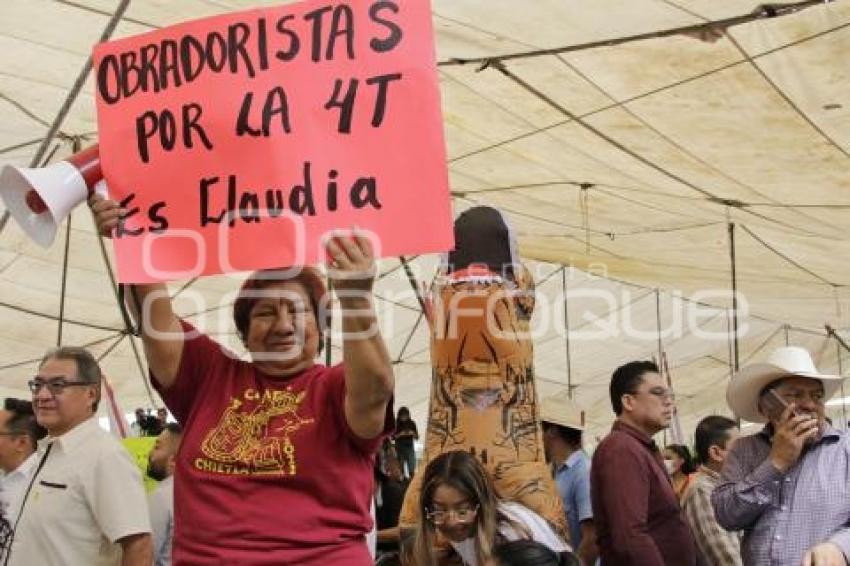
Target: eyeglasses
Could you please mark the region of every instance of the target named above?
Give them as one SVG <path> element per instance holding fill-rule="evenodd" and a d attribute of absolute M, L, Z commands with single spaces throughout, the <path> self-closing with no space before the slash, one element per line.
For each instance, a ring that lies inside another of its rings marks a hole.
<path fill-rule="evenodd" d="M 28 381 L 28 387 L 33 394 L 37 394 L 42 388 L 46 386 L 49 392 L 54 396 L 61 395 L 67 387 L 82 386 L 87 386 L 94 385 L 94 383 L 89 381 L 69 381 L 62 379 L 58 379 L 49 381 L 40 379 L 36 379 Z"/>
<path fill-rule="evenodd" d="M 663 401 L 668 399 L 671 403 L 675 401 L 675 394 L 671 390 L 661 387 L 654 387 L 644 392 L 652 395 L 657 397 Z M 636 395 L 643 392 L 633 392 L 632 395 Z"/>
<path fill-rule="evenodd" d="M 479 507 L 477 504 L 475 507 L 449 510 L 437 510 L 431 511 L 426 509 L 426 518 L 436 525 L 441 525 L 446 523 L 452 515 L 457 522 L 466 523 L 473 521 Z"/>

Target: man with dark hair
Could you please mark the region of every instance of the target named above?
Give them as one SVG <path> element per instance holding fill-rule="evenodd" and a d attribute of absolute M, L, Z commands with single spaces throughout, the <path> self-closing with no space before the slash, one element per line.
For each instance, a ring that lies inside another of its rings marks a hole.
<path fill-rule="evenodd" d="M 174 522 L 173 515 L 174 503 L 173 476 L 176 464 L 176 459 L 182 436 L 182 427 L 176 423 L 166 423 L 158 437 L 148 457 L 148 464 L 147 475 L 160 483 L 156 490 L 150 495 L 148 500 L 154 547 L 154 566 L 169 566 L 171 562 L 171 554 Z"/>
<path fill-rule="evenodd" d="M 0 413 L 0 468 L 5 474 L 0 481 L 0 515 L 14 527 L 21 498 L 37 462 L 35 454 L 38 441 L 46 435 L 46 431 L 36 421 L 31 402 L 7 397 L 4 403 L 4 408 Z"/>
<path fill-rule="evenodd" d="M 662 566 L 666 565 L 691 566 L 697 563 L 694 543 L 672 487 L 661 453 L 652 436 L 669 426 L 674 410 L 673 397 L 654 362 L 640 361 L 626 364 L 614 372 L 610 386 L 612 407 L 617 417 L 611 432 L 598 446 L 593 457 L 591 471 L 592 504 L 598 543 L 603 564 L 615 564 L 619 566 Z"/>
<path fill-rule="evenodd" d="M 705 418 L 697 425 L 695 435 L 696 452 L 701 465 L 683 498 L 683 508 L 696 543 L 700 566 L 741 566 L 740 537 L 738 533 L 728 531 L 721 527 L 717 522 L 711 502 L 711 494 L 720 482 L 720 473 L 727 455 L 740 435 L 736 422 L 726 417 L 713 415 Z"/>
<path fill-rule="evenodd" d="M 553 466 L 555 482 L 565 510 L 571 544 L 584 564 L 594 565 L 598 556 L 590 490 L 590 460 L 582 448 L 582 439 L 585 422 L 585 413 L 568 399 L 548 398 L 541 403 L 541 417 L 544 449 L 547 461 Z"/>
<path fill-rule="evenodd" d="M 7 563 L 13 566 L 80 564 L 150 566 L 152 559 L 150 533 L 141 474 L 127 451 L 114 437 L 99 427 L 95 414 L 100 395 L 101 372 L 96 360 L 83 348 L 64 347 L 49 352 L 42 360 L 36 376 L 28 382 L 33 398 L 33 407 L 38 423 L 45 427 L 49 435 L 39 443 L 37 467 L 24 493 Z"/>

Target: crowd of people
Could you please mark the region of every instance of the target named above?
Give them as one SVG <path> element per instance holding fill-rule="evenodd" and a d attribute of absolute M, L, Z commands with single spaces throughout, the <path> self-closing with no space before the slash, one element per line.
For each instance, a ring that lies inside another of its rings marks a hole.
<path fill-rule="evenodd" d="M 327 324 L 328 289 L 315 269 L 257 271 L 244 282 L 233 304 L 233 322 L 251 360 L 239 359 L 173 312 L 166 288 L 159 284 L 135 285 L 129 306 L 140 325 L 152 383 L 179 424 L 139 414 L 140 433 L 158 427 L 146 474 L 161 483 L 148 499 L 139 469 L 120 443 L 96 424 L 102 373 L 90 351 L 66 346 L 47 353 L 29 384 L 32 402 L 8 400 L 0 417 L 0 447 L 3 565 L 109 564 L 276 565 L 464 564 L 469 566 L 602 564 L 606 566 L 785 565 L 843 566 L 850 554 L 850 446 L 847 435 L 825 422 L 825 403 L 838 388 L 841 377 L 818 374 L 808 351 L 792 347 L 778 349 L 765 363 L 748 366 L 731 378 L 727 396 L 731 412 L 739 419 L 766 424 L 759 433 L 741 438 L 736 421 L 714 415 L 705 417 L 695 429 L 696 467 L 686 446 L 659 447 L 652 437 L 669 426 L 675 410 L 672 392 L 652 361 L 633 361 L 614 370 L 609 389 L 615 423 L 590 457 L 583 449 L 584 414 L 568 400 L 547 399 L 540 408 L 544 448 L 566 515 L 566 533 L 519 503 L 502 498 L 478 457 L 465 451 L 446 451 L 417 471 L 414 445 L 419 433 L 406 407 L 393 414 L 394 379 L 389 357 L 377 325 L 371 294 L 375 265 L 369 240 L 355 233 L 327 241 L 329 275 L 343 311 L 342 363 L 331 368 L 315 363 Z M 398 512 L 412 474 L 422 480 L 416 528 L 407 534 L 398 527 Z M 118 204 L 95 195 L 91 202 L 101 232 L 110 233 L 122 213 Z"/>
<path fill-rule="evenodd" d="M 168 412 L 165 407 L 161 407 L 156 410 L 156 415 L 152 414 L 150 409 L 145 409 L 140 407 L 136 409 L 134 422 L 130 426 L 130 432 L 132 437 L 157 437 L 165 428 L 168 423 Z"/>
<path fill-rule="evenodd" d="M 807 351 L 789 346 L 774 353 L 768 363 L 747 367 L 731 379 L 728 395 L 735 416 L 766 425 L 758 434 L 742 437 L 735 420 L 715 414 L 701 419 L 694 434 L 697 465 L 685 445 L 658 446 L 651 438 L 669 425 L 674 409 L 673 397 L 653 362 L 631 362 L 615 370 L 609 387 L 616 422 L 589 459 L 582 447 L 583 416 L 569 400 L 549 399 L 540 407 L 545 451 L 567 514 L 567 537 L 530 509 L 500 497 L 479 459 L 465 451 L 449 451 L 433 459 L 423 471 L 418 527 L 406 543 L 398 527 L 398 515 L 409 479 L 396 440 L 415 428 L 405 407 L 395 425 L 376 436 L 383 441 L 367 450 L 374 482 L 360 536 L 328 545 L 359 544 L 368 557 L 363 563 L 425 565 L 458 563 L 474 566 L 509 564 L 698 565 L 834 565 L 847 564 L 850 506 L 846 474 L 850 474 L 850 452 L 845 436 L 825 419 L 825 401 L 836 391 L 840 378 L 818 374 Z M 47 353 L 30 385 L 32 401 L 7 399 L 0 415 L 0 510 L 4 564 L 172 564 L 171 545 L 181 546 L 179 505 L 188 503 L 175 488 L 185 430 L 177 423 L 165 423 L 150 453 L 147 475 L 161 483 L 146 501 L 138 468 L 116 439 L 97 425 L 95 415 L 100 398 L 100 369 L 85 349 L 64 347 Z M 242 497 L 267 498 L 279 485 L 268 483 L 251 487 Z M 207 559 L 174 559 L 174 564 L 216 563 L 223 540 Z M 368 549 L 369 504 L 375 521 L 375 548 Z M 224 449 L 215 433 L 201 440 Z M 249 557 L 233 564 L 263 564 Z M 308 523 L 315 519 L 301 512 L 297 518 Z M 301 563 L 277 558 L 269 564 Z"/>

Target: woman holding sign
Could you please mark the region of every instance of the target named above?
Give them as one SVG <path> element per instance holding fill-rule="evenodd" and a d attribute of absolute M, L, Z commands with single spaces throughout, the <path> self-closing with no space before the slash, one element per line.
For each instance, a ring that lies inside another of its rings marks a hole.
<path fill-rule="evenodd" d="M 358 233 L 331 238 L 325 247 L 331 264 L 330 276 L 343 312 L 343 363 L 330 368 L 314 363 L 326 325 L 328 293 L 320 275 L 312 268 L 257 271 L 243 284 L 233 308 L 235 326 L 253 361 L 242 361 L 174 314 L 169 294 L 163 284 L 136 285 L 135 290 L 143 312 L 142 337 L 153 384 L 185 430 L 175 473 L 175 527 L 173 555 L 175 564 L 330 564 L 371 565 L 364 537 L 371 527 L 369 512 L 374 454 L 384 436 L 393 430 L 392 413 L 393 374 L 384 342 L 378 330 L 371 298 L 375 264 L 370 241 Z M 100 233 L 110 235 L 124 211 L 115 202 L 95 195 L 90 201 Z"/>

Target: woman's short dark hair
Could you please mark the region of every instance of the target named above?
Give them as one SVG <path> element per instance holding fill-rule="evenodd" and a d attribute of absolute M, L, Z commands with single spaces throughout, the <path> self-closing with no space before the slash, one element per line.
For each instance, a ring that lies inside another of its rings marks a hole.
<path fill-rule="evenodd" d="M 627 394 L 633 394 L 641 384 L 645 373 L 659 373 L 659 368 L 653 361 L 634 361 L 618 367 L 613 374 L 610 386 L 610 396 L 613 410 L 615 414 L 619 416 L 623 410 L 622 397 Z"/>
<path fill-rule="evenodd" d="M 688 475 L 694 473 L 696 469 L 693 458 L 687 446 L 676 444 L 673 444 L 666 446 L 665 450 L 669 450 L 673 452 L 683 460 L 683 463 L 681 467 L 681 473 Z"/>
<path fill-rule="evenodd" d="M 289 268 L 262 270 L 253 273 L 243 284 L 233 306 L 233 319 L 240 339 L 244 341 L 247 336 L 250 325 L 250 315 L 255 304 L 261 297 L 257 296 L 257 292 L 272 285 L 288 281 L 295 281 L 303 287 L 310 301 L 310 305 L 318 325 L 320 335 L 324 335 L 329 325 L 330 310 L 327 301 L 327 288 L 321 275 L 315 268 L 310 267 L 296 268 Z M 324 343 L 320 339 L 319 346 L 320 353 Z"/>

